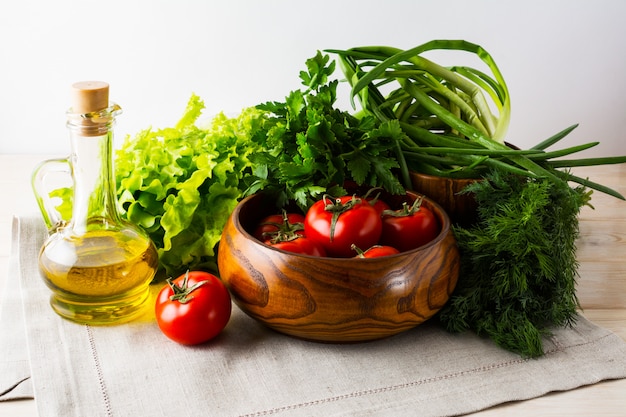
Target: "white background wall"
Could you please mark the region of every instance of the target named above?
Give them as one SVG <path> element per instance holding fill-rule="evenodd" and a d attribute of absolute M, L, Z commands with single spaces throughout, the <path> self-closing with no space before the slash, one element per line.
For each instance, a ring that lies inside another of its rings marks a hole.
<path fill-rule="evenodd" d="M 208 115 L 223 110 L 230 112 L 268 100 L 282 100 L 289 91 L 300 87 L 298 75 L 306 60 L 318 50 L 378 44 L 409 48 L 435 38 L 464 39 L 484 46 L 496 60 L 507 81 L 512 98 L 512 117 L 507 140 L 525 148 L 572 124 L 580 122 L 580 127 L 568 137 L 567 144 L 601 140 L 601 145 L 585 155 L 626 155 L 626 1 L 617 0 L 412 0 L 317 0 L 311 1 L 263 0 L 236 1 L 166 0 L 25 0 L 0 3 L 0 153 L 41 153 L 64 154 L 69 151 L 64 114 L 69 105 L 69 87 L 73 82 L 93 78 L 111 83 L 111 98 L 125 109 L 117 124 L 117 140 L 151 126 L 156 128 L 174 125 L 193 91 L 206 101 Z"/>

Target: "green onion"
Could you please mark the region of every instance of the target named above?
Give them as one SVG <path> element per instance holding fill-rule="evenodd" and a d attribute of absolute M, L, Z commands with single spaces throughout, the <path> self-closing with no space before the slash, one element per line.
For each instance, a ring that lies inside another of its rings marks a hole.
<path fill-rule="evenodd" d="M 594 166 L 599 165 L 617 164 L 626 163 L 626 156 L 618 156 L 614 157 L 608 157 L 590 158 L 578 159 L 562 160 L 550 161 L 550 165 L 555 168 L 568 167 Z"/>
<path fill-rule="evenodd" d="M 575 124 L 561 131 L 550 137 L 538 144 L 532 147 L 531 149 L 538 149 L 543 150 L 553 145 L 565 137 L 570 133 L 576 128 L 578 127 L 578 124 Z"/>
<path fill-rule="evenodd" d="M 370 114 L 384 122 L 397 118 L 407 137 L 398 141 L 397 157 L 401 167 L 401 175 L 406 184 L 409 170 L 451 177 L 479 176 L 491 167 L 532 178 L 547 178 L 554 182 L 573 181 L 625 200 L 618 192 L 591 181 L 581 179 L 557 168 L 621 163 L 626 162 L 626 157 L 571 159 L 558 159 L 596 146 L 598 141 L 551 151 L 545 151 L 570 134 L 578 125 L 569 126 L 527 150 L 512 149 L 504 141 L 510 118 L 510 99 L 507 86 L 503 76 L 491 55 L 482 46 L 462 40 L 434 40 L 406 50 L 385 46 L 364 46 L 341 50 L 332 49 L 325 51 L 338 55 L 339 65 L 351 87 L 350 99 L 353 106 L 355 96 L 359 99 L 362 109 L 357 114 Z M 424 57 L 425 52 L 446 50 L 464 52 L 476 57 L 488 67 L 488 73 L 467 65 L 442 66 Z M 383 89 L 391 90 L 384 94 Z"/>

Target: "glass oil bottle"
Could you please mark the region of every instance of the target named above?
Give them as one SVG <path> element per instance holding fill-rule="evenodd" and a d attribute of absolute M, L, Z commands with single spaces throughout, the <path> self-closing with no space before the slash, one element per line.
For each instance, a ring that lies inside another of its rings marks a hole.
<path fill-rule="evenodd" d="M 71 145 L 70 158 L 45 161 L 34 170 L 32 181 L 34 192 L 50 235 L 40 250 L 39 269 L 43 279 L 52 292 L 50 303 L 54 311 L 64 318 L 79 323 L 99 325 L 126 322 L 144 313 L 149 295 L 149 285 L 158 267 L 158 256 L 155 246 L 141 229 L 122 220 L 117 207 L 113 161 L 113 126 L 122 109 L 118 105 L 109 103 L 109 85 L 103 82 L 89 81 L 73 84 L 72 89 L 72 106 L 67 113 L 67 124 Z M 46 179 L 53 172 L 70 174 L 73 183 L 72 212 L 71 219 L 65 221 L 53 205 Z"/>

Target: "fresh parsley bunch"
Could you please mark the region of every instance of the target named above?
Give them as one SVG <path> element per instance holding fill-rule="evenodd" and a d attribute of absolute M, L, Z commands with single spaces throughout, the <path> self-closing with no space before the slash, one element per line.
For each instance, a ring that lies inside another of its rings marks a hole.
<path fill-rule="evenodd" d="M 397 120 L 381 123 L 371 116 L 358 118 L 335 107 L 337 80 L 329 81 L 329 77 L 334 71 L 336 63 L 318 51 L 317 55 L 306 61 L 307 71 L 301 71 L 300 78 L 307 89 L 292 91 L 283 102 L 268 102 L 258 105 L 257 109 L 267 112 L 270 116 L 266 118 L 264 128 L 267 134 L 255 153 L 249 156 L 253 167 L 252 174 L 246 180 L 249 184 L 246 195 L 262 191 L 275 194 L 279 207 L 293 200 L 304 210 L 323 194 L 327 193 L 337 196 L 346 194 L 343 184 L 350 179 L 360 185 L 382 187 L 393 194 L 405 193 L 395 171 L 399 166 L 395 151 L 399 149 L 398 143 L 405 136 Z"/>

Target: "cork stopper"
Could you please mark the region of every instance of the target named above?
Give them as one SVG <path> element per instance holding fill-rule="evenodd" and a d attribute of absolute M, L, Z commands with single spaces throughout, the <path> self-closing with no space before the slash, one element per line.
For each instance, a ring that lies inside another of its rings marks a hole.
<path fill-rule="evenodd" d="M 71 92 L 72 112 L 78 114 L 84 114 L 99 111 L 105 109 L 109 106 L 109 84 L 101 81 L 83 81 L 72 84 Z"/>

